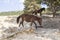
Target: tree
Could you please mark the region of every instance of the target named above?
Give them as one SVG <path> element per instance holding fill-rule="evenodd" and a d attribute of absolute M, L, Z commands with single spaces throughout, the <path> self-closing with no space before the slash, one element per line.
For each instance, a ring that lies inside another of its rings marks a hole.
<path fill-rule="evenodd" d="M 49 6 L 49 8 L 53 13 L 53 17 L 55 17 L 56 11 L 59 11 L 60 9 L 60 0 L 44 0 L 41 2 L 43 2 Z"/>
<path fill-rule="evenodd" d="M 31 13 L 31 12 L 40 8 L 40 3 L 39 5 L 40 1 L 34 0 L 25 0 L 24 5 L 25 5 L 24 12 L 25 13 Z"/>

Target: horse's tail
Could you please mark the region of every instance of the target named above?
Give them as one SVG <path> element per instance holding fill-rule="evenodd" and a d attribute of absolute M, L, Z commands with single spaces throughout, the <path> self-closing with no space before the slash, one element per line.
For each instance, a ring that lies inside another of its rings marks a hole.
<path fill-rule="evenodd" d="M 17 19 L 17 23 L 19 23 L 19 20 L 21 16 L 18 16 Z"/>

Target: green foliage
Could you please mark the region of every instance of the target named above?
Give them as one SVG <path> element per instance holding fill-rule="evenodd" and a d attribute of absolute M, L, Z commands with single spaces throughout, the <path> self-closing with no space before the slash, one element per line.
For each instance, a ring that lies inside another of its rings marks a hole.
<path fill-rule="evenodd" d="M 39 1 L 35 0 L 25 0 L 24 4 L 25 6 L 24 12 L 26 13 L 30 13 L 35 10 L 39 9 L 41 7 L 40 4 L 37 3 L 40 3 L 40 0 Z"/>
<path fill-rule="evenodd" d="M 42 0 L 34 0 L 38 3 L 36 4 L 41 4 Z"/>
<path fill-rule="evenodd" d="M 46 5 L 47 3 L 51 11 L 55 10 L 56 11 L 60 10 L 60 0 L 42 0 L 45 1 Z"/>
<path fill-rule="evenodd" d="M 53 12 L 53 17 L 55 17 L 56 11 L 59 11 L 60 9 L 60 0 L 42 0 L 46 2 L 45 3 L 49 6 L 49 10 Z"/>
<path fill-rule="evenodd" d="M 8 15 L 6 16 L 13 15 L 20 15 L 24 13 L 23 11 L 13 11 L 9 12 L 0 12 L 0 16 L 5 16 Z"/>

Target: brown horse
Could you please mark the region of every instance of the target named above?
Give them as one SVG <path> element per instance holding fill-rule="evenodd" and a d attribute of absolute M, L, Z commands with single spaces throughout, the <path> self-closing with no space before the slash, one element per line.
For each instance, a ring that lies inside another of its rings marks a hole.
<path fill-rule="evenodd" d="M 41 28 L 42 26 L 41 27 L 42 23 L 42 18 L 32 15 L 27 14 L 23 14 L 17 17 L 17 23 L 19 23 L 21 17 L 22 20 L 19 25 L 20 28 L 21 23 L 24 27 L 23 23 L 24 19 L 26 22 L 31 22 L 31 27 L 33 22 L 36 26 L 35 20 L 36 22 L 37 20 Z M 36 28 L 37 30 L 37 25 Z"/>
<path fill-rule="evenodd" d="M 39 13 L 40 13 L 40 17 L 42 14 L 41 12 L 44 10 L 45 12 L 45 8 L 41 8 L 41 9 L 33 11 L 32 14 L 38 15 L 36 14 Z"/>

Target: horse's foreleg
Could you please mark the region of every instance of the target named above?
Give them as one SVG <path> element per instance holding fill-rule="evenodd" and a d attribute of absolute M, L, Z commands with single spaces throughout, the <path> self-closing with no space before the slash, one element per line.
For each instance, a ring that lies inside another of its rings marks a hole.
<path fill-rule="evenodd" d="M 42 24 L 42 19 L 40 20 L 38 20 L 38 22 L 41 28 L 43 27 Z"/>
<path fill-rule="evenodd" d="M 42 16 L 42 13 L 40 11 L 40 16 Z"/>
<path fill-rule="evenodd" d="M 37 29 L 37 25 L 33 20 L 31 23 L 31 27 L 34 22 L 35 25 L 36 30 Z"/>
<path fill-rule="evenodd" d="M 37 12 L 34 14 L 37 15 Z"/>
<path fill-rule="evenodd" d="M 33 22 L 35 25 L 35 26 L 37 30 L 37 25 L 33 20 Z"/>

